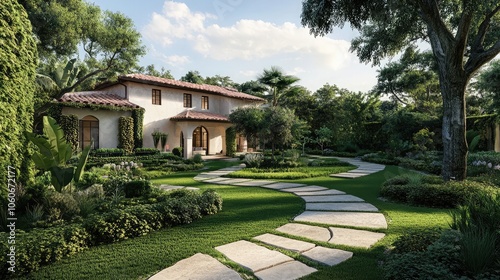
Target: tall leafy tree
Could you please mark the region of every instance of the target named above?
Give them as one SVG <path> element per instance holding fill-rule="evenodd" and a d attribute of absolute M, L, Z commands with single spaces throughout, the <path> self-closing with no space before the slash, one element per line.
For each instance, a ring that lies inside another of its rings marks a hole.
<path fill-rule="evenodd" d="M 251 147 L 256 148 L 258 142 L 257 140 L 264 126 L 264 112 L 262 109 L 255 107 L 240 107 L 235 110 L 229 115 L 229 119 L 238 133 L 245 135 Z"/>
<path fill-rule="evenodd" d="M 180 81 L 188 82 L 198 84 L 204 84 L 205 82 L 204 78 L 203 78 L 199 72 L 200 71 L 190 71 L 180 78 Z"/>
<path fill-rule="evenodd" d="M 267 87 L 259 82 L 254 80 L 253 80 L 245 82 L 239 85 L 238 86 L 238 90 L 245 93 L 256 96 L 263 97 L 267 89 Z"/>
<path fill-rule="evenodd" d="M 363 0 L 356 1 L 345 0 L 307 0 L 303 2 L 302 16 L 302 24 L 309 27 L 314 35 L 324 35 L 330 33 L 336 25 L 341 27 L 347 22 L 354 28 L 360 31 L 361 35 L 352 41 L 351 49 L 356 52 L 361 61 L 378 64 L 382 58 L 396 54 L 407 46 L 424 39 L 430 43 L 438 69 L 441 93 L 443 101 L 443 125 L 442 134 L 444 153 L 442 175 L 445 180 L 462 180 L 466 178 L 467 158 L 465 95 L 466 88 L 472 76 L 485 64 L 494 58 L 500 51 L 500 3 L 496 0 Z"/>
<path fill-rule="evenodd" d="M 488 112 L 493 112 L 500 113 L 500 60 L 495 60 L 485 69 L 481 73 L 478 77 L 475 87 L 481 96 L 482 101 L 483 105 L 487 105 L 483 103 L 487 103 L 489 105 Z"/>
<path fill-rule="evenodd" d="M 174 79 L 174 78 L 171 73 L 170 70 L 166 70 L 163 66 L 161 69 L 157 70 L 154 64 L 150 64 L 145 67 L 139 67 L 138 70 L 139 73 L 143 73 L 144 74 L 162 78 L 170 79 Z"/>
<path fill-rule="evenodd" d="M 205 78 L 204 81 L 206 84 L 224 87 L 232 88 L 236 88 L 237 86 L 237 84 L 228 76 L 224 76 L 216 75 L 214 76 Z"/>
<path fill-rule="evenodd" d="M 293 84 L 300 80 L 299 78 L 292 75 L 286 75 L 283 70 L 273 65 L 270 69 L 264 69 L 263 73 L 258 76 L 258 82 L 267 86 L 268 88 L 268 94 L 271 99 L 271 103 L 274 108 L 279 105 L 280 100 L 285 94 L 290 87 Z"/>
<path fill-rule="evenodd" d="M 141 35 L 135 29 L 132 20 L 120 13 L 115 13 L 107 11 L 101 13 L 98 7 L 93 6 L 89 6 L 95 19 L 89 20 L 89 25 L 93 28 L 88 28 L 80 30 L 82 38 L 80 42 L 85 53 L 85 58 L 80 66 L 85 68 L 84 75 L 77 75 L 77 78 L 66 82 L 64 86 L 55 92 L 51 97 L 57 99 L 67 93 L 79 88 L 91 88 L 99 81 L 115 77 L 120 73 L 125 73 L 132 69 L 137 68 L 138 58 L 145 54 L 145 49 L 141 42 Z M 35 120 L 40 120 L 43 115 L 52 104 L 46 103 L 35 110 Z M 71 62 L 74 60 L 69 60 L 74 66 L 78 62 Z M 53 71 L 58 71 L 56 67 Z"/>

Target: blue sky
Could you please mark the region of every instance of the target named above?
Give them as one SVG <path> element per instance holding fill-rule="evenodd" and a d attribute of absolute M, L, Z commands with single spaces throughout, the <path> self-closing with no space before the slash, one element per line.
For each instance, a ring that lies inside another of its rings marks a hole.
<path fill-rule="evenodd" d="M 87 0 L 105 10 L 118 11 L 133 19 L 137 30 L 142 34 L 143 43 L 147 48 L 147 55 L 141 59 L 141 65 L 154 64 L 158 70 L 162 67 L 169 69 L 177 80 L 190 70 L 198 70 L 203 77 L 218 75 L 231 77 L 234 81 L 240 83 L 255 79 L 264 69 L 273 66 L 281 67 L 287 74 L 295 75 L 301 79 L 298 83 L 313 91 L 327 83 L 354 91 L 369 91 L 376 83 L 377 68 L 360 63 L 355 54 L 349 52 L 350 40 L 357 34 L 347 26 L 342 30 L 338 29 L 328 36 L 315 38 L 300 23 L 302 0 L 278 0 L 274 1 L 252 0 L 188 0 L 184 1 L 154 0 Z"/>

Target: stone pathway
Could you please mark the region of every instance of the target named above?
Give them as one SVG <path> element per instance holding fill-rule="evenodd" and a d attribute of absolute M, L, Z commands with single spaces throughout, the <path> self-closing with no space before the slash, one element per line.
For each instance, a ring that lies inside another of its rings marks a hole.
<path fill-rule="evenodd" d="M 352 252 L 320 246 L 313 242 L 321 242 L 352 247 L 369 248 L 386 235 L 372 230 L 387 229 L 387 223 L 383 214 L 379 213 L 377 208 L 358 197 L 347 194 L 341 191 L 318 186 L 262 180 L 226 178 L 222 176 L 244 168 L 244 164 L 200 174 L 193 179 L 213 184 L 233 185 L 243 187 L 259 187 L 293 193 L 303 199 L 306 203 L 306 211 L 294 218 L 293 222 L 284 225 L 276 229 L 277 232 L 310 240 L 309 242 L 268 233 L 253 238 L 252 242 L 241 240 L 214 248 L 232 261 L 251 272 L 259 279 L 268 280 L 297 279 L 315 272 L 318 270 L 277 251 L 270 248 L 286 250 L 297 254 L 321 265 L 334 266 L 347 260 L 354 256 Z M 150 278 L 155 280 L 172 279 L 229 279 L 243 279 L 237 272 L 225 266 L 213 257 L 199 253 L 189 258 L 180 261 L 172 266 L 165 269 Z M 357 159 L 339 158 L 359 167 L 353 171 L 337 174 L 332 174 L 331 177 L 348 178 L 357 178 L 381 171 L 386 167 L 378 164 L 366 163 Z M 178 189 L 183 187 L 163 185 L 162 189 Z M 343 228 L 337 226 L 345 226 L 351 228 Z M 264 244 L 268 247 L 258 244 Z"/>

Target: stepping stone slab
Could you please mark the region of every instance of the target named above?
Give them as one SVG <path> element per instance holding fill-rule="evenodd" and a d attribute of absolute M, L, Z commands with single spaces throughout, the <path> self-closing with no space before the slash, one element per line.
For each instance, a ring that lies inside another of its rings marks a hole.
<path fill-rule="evenodd" d="M 268 184 L 262 187 L 264 187 L 265 188 L 278 190 L 290 188 L 305 186 L 304 184 L 293 183 L 289 183 L 280 182 L 272 184 Z"/>
<path fill-rule="evenodd" d="M 302 197 L 303 196 L 308 196 L 327 195 L 336 195 L 345 194 L 345 192 L 340 191 L 332 189 L 327 189 L 329 190 L 317 191 L 311 191 L 297 192 L 293 192 L 297 195 Z"/>
<path fill-rule="evenodd" d="M 311 249 L 315 247 L 316 245 L 312 243 L 301 241 L 280 236 L 272 234 L 267 234 L 267 233 L 253 238 L 271 246 L 272 246 L 288 250 L 298 252 L 303 252 Z"/>
<path fill-rule="evenodd" d="M 258 187 L 263 186 L 269 184 L 275 183 L 274 181 L 260 180 L 253 180 L 249 181 L 235 184 L 237 186 L 256 186 Z"/>
<path fill-rule="evenodd" d="M 337 174 L 332 174 L 329 176 L 334 177 L 343 178 L 352 179 L 364 176 L 362 175 L 361 175 L 350 173 L 339 173 Z"/>
<path fill-rule="evenodd" d="M 313 211 L 306 211 L 294 218 L 295 221 L 302 222 L 318 223 L 322 224 L 347 226 L 358 227 L 372 228 L 377 229 L 387 229 L 387 223 L 383 214 L 379 213 L 371 213 L 349 212 L 335 212 Z"/>
<path fill-rule="evenodd" d="M 258 279 L 265 280 L 284 280 L 282 279 L 291 280 L 298 279 L 305 276 L 317 271 L 316 269 L 308 266 L 298 261 L 292 261 L 269 268 L 255 273 L 255 275 Z"/>
<path fill-rule="evenodd" d="M 233 280 L 242 280 L 241 276 L 233 270 L 225 266 L 214 258 L 208 255 L 199 253 L 180 261 L 175 264 L 174 265 L 163 270 L 151 277 L 150 280 L 183 280 L 187 279 L 194 280 L 218 280 L 222 279 Z"/>
<path fill-rule="evenodd" d="M 234 179 L 228 178 L 228 180 L 218 182 L 215 184 L 224 184 L 231 185 L 239 183 L 244 182 L 250 181 L 252 179 L 243 179 L 245 178 L 238 179 Z"/>
<path fill-rule="evenodd" d="M 353 256 L 352 252 L 345 251 L 337 249 L 333 249 L 320 246 L 318 246 L 308 251 L 301 254 L 304 256 L 312 260 L 329 266 L 333 266 L 341 263 L 349 259 Z"/>
<path fill-rule="evenodd" d="M 241 240 L 214 248 L 233 261 L 237 263 L 245 268 L 255 272 L 287 262 L 292 261 L 293 259 L 277 251 L 270 250 L 266 248 L 247 241 Z"/>
<path fill-rule="evenodd" d="M 330 229 L 333 233 L 333 238 L 328 242 L 330 243 L 340 245 L 345 245 L 355 247 L 369 248 L 370 247 L 384 237 L 386 237 L 384 233 L 373 232 L 369 231 L 330 227 Z"/>
<path fill-rule="evenodd" d="M 302 237 L 316 241 L 327 242 L 333 237 L 329 229 L 317 226 L 306 225 L 302 224 L 294 223 L 290 223 L 276 229 L 277 231 L 288 234 L 296 236 Z"/>
<path fill-rule="evenodd" d="M 363 202 L 364 200 L 358 197 L 350 195 L 327 195 L 323 196 L 305 196 L 301 198 L 307 202 Z"/>
<path fill-rule="evenodd" d="M 170 191 L 184 188 L 184 186 L 180 186 L 166 185 L 160 185 L 159 188 L 166 191 Z"/>
<path fill-rule="evenodd" d="M 206 183 L 215 183 L 223 181 L 226 181 L 230 179 L 231 178 L 216 177 L 218 178 L 214 178 L 203 181 Z"/>
<path fill-rule="evenodd" d="M 329 189 L 324 187 L 318 186 L 307 186 L 303 187 L 297 187 L 284 189 L 281 191 L 287 192 L 291 192 L 295 193 L 300 192 L 311 192 L 318 191 L 327 190 Z"/>
<path fill-rule="evenodd" d="M 349 211 L 370 212 L 378 212 L 377 208 L 371 204 L 367 203 L 306 203 L 306 210 L 310 210 L 333 211 Z"/>

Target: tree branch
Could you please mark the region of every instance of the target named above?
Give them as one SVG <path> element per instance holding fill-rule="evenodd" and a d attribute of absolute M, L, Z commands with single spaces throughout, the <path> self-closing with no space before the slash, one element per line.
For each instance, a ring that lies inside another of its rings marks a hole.
<path fill-rule="evenodd" d="M 460 19 L 455 38 L 455 48 L 453 60 L 456 65 L 463 65 L 463 60 L 471 25 L 473 13 L 472 12 L 469 1 L 463 1 L 463 10 Z"/>
<path fill-rule="evenodd" d="M 471 48 L 471 52 L 481 52 L 483 49 L 482 45 L 484 41 L 486 34 L 491 22 L 491 20 L 495 14 L 499 12 L 500 10 L 500 5 L 499 5 L 488 14 L 487 14 L 485 18 L 481 23 L 478 30 L 478 34 L 476 36 Z"/>
<path fill-rule="evenodd" d="M 441 17 L 438 5 L 437 0 L 419 0 L 418 4 L 419 4 L 421 12 L 421 16 L 424 21 L 428 25 L 428 29 L 430 29 L 438 35 L 437 38 L 439 38 L 441 47 L 448 49 L 452 46 L 455 39 L 453 35 L 446 25 L 443 21 Z"/>
<path fill-rule="evenodd" d="M 500 52 L 500 41 L 499 39 L 492 47 L 485 51 L 472 53 L 467 62 L 465 66 L 465 70 L 466 72 L 469 76 L 473 74 L 483 65 L 490 61 L 497 56 Z"/>

